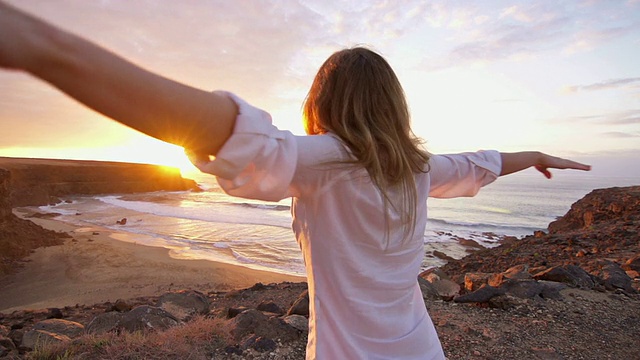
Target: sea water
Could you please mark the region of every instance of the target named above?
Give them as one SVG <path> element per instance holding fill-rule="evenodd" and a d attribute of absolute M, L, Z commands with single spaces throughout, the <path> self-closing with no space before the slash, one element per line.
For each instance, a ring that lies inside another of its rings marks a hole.
<path fill-rule="evenodd" d="M 73 197 L 58 205 L 39 207 L 40 211 L 60 214 L 56 219 L 74 224 L 89 232 L 101 227 L 114 230 L 116 239 L 135 242 L 142 245 L 166 247 L 174 258 L 205 259 L 287 274 L 304 275 L 304 264 L 291 229 L 290 199 L 274 202 L 264 202 L 230 197 L 222 192 L 211 176 L 199 175 L 194 178 L 205 191 L 157 192 L 135 194 Z M 477 196 L 471 198 L 439 199 L 429 198 L 428 203 L 429 219 L 424 237 L 425 255 L 422 268 L 441 265 L 445 262 L 432 254 L 437 250 L 455 258 L 462 258 L 470 249 L 459 244 L 459 239 L 470 239 L 486 247 L 496 246 L 503 236 L 522 237 L 546 228 L 550 222 L 565 214 L 573 203 L 594 189 L 618 186 L 639 185 L 640 178 L 622 177 L 603 177 L 581 172 L 562 172 L 549 181 L 533 170 L 500 178 L 495 182 L 483 188 Z M 124 226 L 117 222 L 126 219 Z"/>

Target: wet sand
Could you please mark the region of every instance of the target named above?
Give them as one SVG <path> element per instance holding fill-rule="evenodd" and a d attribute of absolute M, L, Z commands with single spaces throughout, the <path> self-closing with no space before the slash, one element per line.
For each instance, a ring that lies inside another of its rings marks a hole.
<path fill-rule="evenodd" d="M 248 287 L 258 282 L 267 283 L 287 281 L 304 282 L 305 278 L 257 270 L 213 261 L 175 259 L 170 256 L 168 249 L 136 244 L 133 236 L 115 233 L 111 230 L 97 227 L 82 228 L 51 219 L 28 218 L 46 229 L 66 232 L 73 237 L 62 245 L 37 249 L 17 273 L 0 278 L 0 312 L 7 313 L 17 310 L 72 306 L 78 304 L 87 305 L 136 297 L 160 295 L 168 291 L 192 289 L 204 292 Z M 129 241 L 116 240 L 128 237 Z"/>

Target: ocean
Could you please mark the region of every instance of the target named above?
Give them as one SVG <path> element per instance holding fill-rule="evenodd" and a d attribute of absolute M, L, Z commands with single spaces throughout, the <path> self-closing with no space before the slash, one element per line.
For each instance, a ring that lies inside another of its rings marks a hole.
<path fill-rule="evenodd" d="M 290 198 L 276 203 L 241 199 L 228 196 L 219 189 L 213 176 L 202 175 L 186 176 L 198 181 L 204 192 L 156 192 L 135 194 L 73 197 L 57 205 L 38 207 L 39 211 L 60 214 L 55 219 L 77 225 L 79 231 L 92 232 L 101 227 L 113 230 L 117 240 L 168 248 L 172 257 L 184 259 L 205 259 L 286 274 L 304 275 L 303 260 L 291 229 Z M 460 244 L 459 239 L 470 239 L 485 247 L 496 246 L 500 238 L 507 236 L 522 237 L 546 228 L 549 223 L 567 212 L 572 204 L 594 189 L 618 186 L 640 185 L 640 177 L 604 177 L 582 172 L 554 172 L 554 180 L 547 180 L 533 169 L 501 178 L 482 189 L 478 195 L 472 198 L 438 199 L 430 198 L 428 202 L 429 218 L 424 238 L 425 255 L 423 269 L 444 264 L 445 260 L 433 255 L 434 251 L 440 251 L 454 258 L 460 258 L 468 254 L 469 248 Z M 126 218 L 125 225 L 117 222 Z"/>

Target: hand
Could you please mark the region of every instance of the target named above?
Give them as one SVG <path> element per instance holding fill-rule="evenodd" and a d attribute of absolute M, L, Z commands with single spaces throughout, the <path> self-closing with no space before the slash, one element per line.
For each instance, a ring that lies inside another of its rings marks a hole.
<path fill-rule="evenodd" d="M 526 152 L 506 153 L 501 153 L 502 161 L 502 165 L 501 176 L 517 172 L 533 166 L 547 178 L 550 179 L 552 175 L 549 169 L 570 169 L 588 171 L 592 168 L 588 165 L 584 164 L 535 151 L 530 151 Z"/>
<path fill-rule="evenodd" d="M 546 178 L 551 179 L 553 174 L 547 169 L 551 168 L 558 169 L 571 169 L 587 171 L 591 170 L 591 166 L 566 159 L 556 157 L 544 154 L 542 154 L 542 162 L 534 166 L 536 170 L 542 173 Z"/>

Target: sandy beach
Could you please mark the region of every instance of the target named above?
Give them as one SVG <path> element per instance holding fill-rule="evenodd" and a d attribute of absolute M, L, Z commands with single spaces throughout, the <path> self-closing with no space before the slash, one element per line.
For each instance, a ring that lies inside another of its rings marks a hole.
<path fill-rule="evenodd" d="M 117 240 L 128 237 L 108 229 L 93 227 L 81 228 L 52 219 L 30 218 L 28 219 L 47 229 L 66 232 L 73 237 L 62 245 L 37 249 L 17 273 L 0 278 L 0 312 L 7 313 L 17 310 L 72 306 L 78 304 L 93 304 L 120 299 L 159 295 L 167 291 L 190 289 L 206 292 L 248 287 L 258 282 L 267 283 L 286 281 L 304 281 L 304 278 L 257 270 L 206 260 L 185 260 L 171 258 L 168 249 L 140 245 L 133 242 Z"/>

